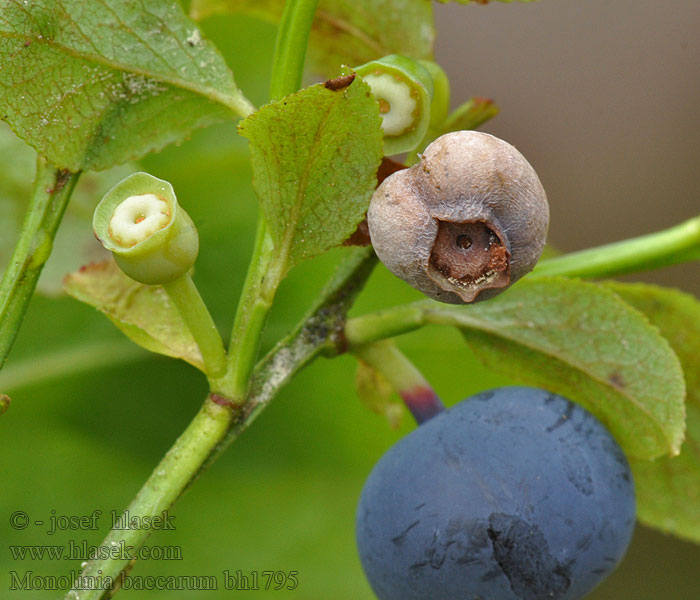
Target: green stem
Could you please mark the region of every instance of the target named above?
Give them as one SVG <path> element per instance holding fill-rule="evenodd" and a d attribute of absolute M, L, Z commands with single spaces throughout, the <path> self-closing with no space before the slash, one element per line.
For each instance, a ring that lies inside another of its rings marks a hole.
<path fill-rule="evenodd" d="M 44 265 L 51 253 L 54 238 L 66 207 L 80 174 L 52 168 L 44 159 L 38 159 L 34 188 L 20 236 L 0 284 L 0 370 L 4 364 L 13 344 Z"/>
<path fill-rule="evenodd" d="M 240 89 L 236 88 L 234 92 L 230 97 L 231 100 L 226 104 L 242 118 L 245 118 L 256 111 L 256 107 L 252 103 L 243 93 Z"/>
<path fill-rule="evenodd" d="M 225 445 L 222 441 L 230 431 L 234 415 L 240 425 L 240 412 L 233 407 L 245 401 L 262 330 L 276 290 L 282 277 L 273 256 L 274 250 L 265 219 L 261 214 L 258 224 L 254 253 L 237 310 L 226 372 L 221 379 L 209 382 L 226 397 L 214 393 L 209 396 L 199 413 L 161 462 L 128 508 L 131 516 L 154 516 L 168 509 L 202 470 L 210 456 Z M 271 97 L 275 99 L 296 91 L 300 84 L 306 45 L 317 0 L 288 0 L 276 44 Z M 118 560 L 112 559 L 89 561 L 82 576 L 118 577 L 126 573 L 132 561 L 128 557 Z M 145 541 L 149 530 L 135 529 L 126 531 L 112 530 L 103 543 L 107 547 L 123 544 L 138 549 Z M 114 595 L 112 590 L 80 590 L 78 585 L 66 595 L 66 600 L 100 600 Z"/>
<path fill-rule="evenodd" d="M 573 277 L 592 278 L 611 277 L 641 271 L 649 270 L 695 260 L 700 260 L 700 217 L 695 217 L 671 228 L 650 234 L 577 252 L 554 258 L 544 260 L 537 265 L 530 277 L 560 275 Z"/>
<path fill-rule="evenodd" d="M 275 101 L 298 90 L 301 86 L 305 59 L 309 36 L 316 8 L 319 0 L 287 0 L 278 31 L 276 42 L 271 81 L 270 96 L 271 101 Z"/>
<path fill-rule="evenodd" d="M 264 214 L 260 212 L 253 255 L 239 301 L 232 331 L 226 375 L 216 384 L 234 404 L 242 403 L 247 395 L 249 381 L 259 349 L 261 335 L 278 286 L 284 276 L 279 259 L 274 253 L 274 247 Z M 270 93 L 271 100 L 275 101 L 298 90 L 301 84 L 305 55 L 314 14 L 318 0 L 287 0 L 278 32 L 273 62 Z"/>
<path fill-rule="evenodd" d="M 217 385 L 234 403 L 239 404 L 244 401 L 251 372 L 259 350 L 261 335 L 281 277 L 273 272 L 274 248 L 263 213 L 259 217 L 253 254 L 238 304 L 231 336 L 226 374 Z"/>
<path fill-rule="evenodd" d="M 221 337 L 211 316 L 189 273 L 188 273 L 171 282 L 163 285 L 163 287 L 178 310 L 199 348 L 207 375 L 213 380 L 223 375 L 226 368 L 226 355 Z"/>
<path fill-rule="evenodd" d="M 484 321 L 478 317 L 473 317 L 469 306 L 453 306 L 430 300 L 425 300 L 403 305 L 399 305 L 350 319 L 345 324 L 345 337 L 349 352 L 354 353 L 364 345 L 395 337 L 415 330 L 427 325 L 444 325 L 460 327 L 472 327 L 493 333 L 493 329 L 484 327 Z"/>
<path fill-rule="evenodd" d="M 322 353 L 336 354 L 344 349 L 343 325 L 346 313 L 371 273 L 377 260 L 370 248 L 352 249 L 320 296 L 317 304 L 302 322 L 256 366 L 250 394 L 244 406 L 232 413 L 230 401 L 215 394 L 209 396 L 199 413 L 156 468 L 127 510 L 131 516 L 155 516 L 169 509 L 182 492 L 239 436 L 294 374 Z M 129 556 L 121 560 L 108 559 L 91 561 L 80 575 L 84 578 L 101 572 L 101 578 L 110 577 L 119 582 L 130 566 Z M 102 543 L 103 547 L 132 546 L 136 551 L 148 538 L 148 529 L 113 530 Z M 109 590 L 79 590 L 77 585 L 66 595 L 65 600 L 105 600 L 112 595 Z"/>
<path fill-rule="evenodd" d="M 397 336 L 419 328 L 427 324 L 426 301 L 396 306 L 348 320 L 345 327 L 345 336 L 350 350 L 365 344 Z"/>
<path fill-rule="evenodd" d="M 401 397 L 418 424 L 422 424 L 446 409 L 430 384 L 416 367 L 401 351 L 391 339 L 385 339 L 377 342 L 357 346 L 352 351 L 355 356 L 379 372 L 391 385 Z"/>
<path fill-rule="evenodd" d="M 252 373 L 250 388 L 245 403 L 240 407 L 225 439 L 210 457 L 203 469 L 207 468 L 228 446 L 240 436 L 266 407 L 279 391 L 294 375 L 320 355 L 333 356 L 346 351 L 344 328 L 347 311 L 365 284 L 378 260 L 370 247 L 353 248 L 338 267 L 334 275 L 320 294 L 316 303 L 298 325 L 257 363 Z"/>
<path fill-rule="evenodd" d="M 167 511 L 198 474 L 200 467 L 226 434 L 233 415 L 229 407 L 220 405 L 215 401 L 216 397 L 210 396 L 205 401 L 200 411 L 157 466 L 122 516 L 126 519 L 161 516 L 167 519 Z M 90 561 L 83 570 L 80 577 L 66 596 L 66 600 L 98 600 L 111 597 L 111 590 L 102 588 L 90 589 L 90 581 L 112 579 L 118 587 L 130 562 L 138 556 L 130 555 Z M 103 541 L 101 547 L 108 548 L 132 548 L 135 554 L 151 533 L 149 528 L 137 527 L 132 529 L 113 529 Z"/>

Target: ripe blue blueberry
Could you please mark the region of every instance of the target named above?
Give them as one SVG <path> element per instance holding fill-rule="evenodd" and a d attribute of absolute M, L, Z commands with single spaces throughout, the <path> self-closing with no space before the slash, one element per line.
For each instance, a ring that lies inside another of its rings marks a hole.
<path fill-rule="evenodd" d="M 430 419 L 391 448 L 376 465 L 364 487 L 357 514 L 357 540 L 362 566 L 379 600 L 576 600 L 584 597 L 618 565 L 630 541 L 635 523 L 634 485 L 628 463 L 620 447 L 599 421 L 578 405 L 543 390 L 511 386 L 479 394 Z"/>

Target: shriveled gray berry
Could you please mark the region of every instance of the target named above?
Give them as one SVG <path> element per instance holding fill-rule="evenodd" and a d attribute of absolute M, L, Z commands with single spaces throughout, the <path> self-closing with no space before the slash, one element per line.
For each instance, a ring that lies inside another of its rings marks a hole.
<path fill-rule="evenodd" d="M 539 258 L 545 243 L 549 220 L 549 211 L 545 192 L 533 168 L 513 146 L 489 134 L 472 131 L 460 131 L 443 135 L 428 146 L 419 163 L 388 177 L 377 189 L 370 203 L 368 221 L 371 240 L 378 257 L 396 275 L 434 299 L 453 304 L 469 303 L 496 295 L 532 269 Z"/>

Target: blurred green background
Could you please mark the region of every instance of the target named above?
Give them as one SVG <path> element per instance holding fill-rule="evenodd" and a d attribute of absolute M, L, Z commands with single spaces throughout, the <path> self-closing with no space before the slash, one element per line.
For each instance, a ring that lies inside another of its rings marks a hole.
<path fill-rule="evenodd" d="M 0 376 L 0 389 L 13 397 L 10 410 L 0 418 L 3 484 L 0 499 L 0 598 L 60 598 L 56 591 L 9 591 L 9 572 L 62 575 L 79 568 L 79 561 L 12 559 L 9 544 L 67 544 L 70 539 L 99 545 L 107 528 L 109 511 L 121 511 L 198 408 L 206 392 L 204 378 L 188 365 L 133 350 L 106 318 L 71 299 L 35 298 L 5 371 Z M 249 595 L 256 598 L 373 599 L 355 554 L 354 508 L 366 475 L 385 450 L 414 427 L 406 415 L 400 431 L 392 431 L 383 419 L 367 410 L 355 396 L 352 358 L 317 361 L 292 382 L 253 425 L 174 507 L 176 531 L 157 532 L 148 540 L 151 545 L 181 547 L 182 560 L 140 561 L 133 575 L 215 575 L 223 588 L 223 571 L 297 571 L 299 584 L 294 591 L 121 591 L 123 598 L 201 598 L 214 600 Z M 180 200 L 198 225 L 202 241 L 195 278 L 222 331 L 227 333 L 249 254 L 256 211 L 245 145 L 230 124 L 195 133 L 189 141 L 143 160 L 142 168 L 173 183 Z M 457 46 L 472 15 L 480 27 L 490 28 L 493 47 L 508 47 L 508 24 L 528 15 L 536 21 L 547 11 L 572 11 L 573 2 L 541 2 L 536 7 L 492 6 L 494 17 L 486 17 L 482 7 L 439 7 L 438 58 L 458 83 L 455 102 L 468 94 L 496 95 L 505 112 L 487 129 L 515 142 L 534 161 L 553 202 L 552 242 L 567 250 L 622 237 L 670 225 L 697 212 L 697 171 L 693 186 L 653 199 L 665 209 L 654 225 L 636 225 L 610 218 L 580 216 L 576 194 L 599 199 L 597 178 L 589 191 L 578 182 L 566 189 L 566 164 L 600 159 L 583 148 L 553 162 L 535 149 L 545 141 L 528 136 L 527 113 L 508 105 L 509 93 L 518 98 L 524 87 L 494 90 L 488 78 L 459 83 L 460 75 L 450 60 L 464 51 Z M 589 598 L 593 600 L 696 600 L 700 595 L 700 548 L 639 527 L 624 565 Z M 431 328 L 402 338 L 399 345 L 418 363 L 448 405 L 482 389 L 509 382 L 481 368 L 455 331 Z M 243 17 L 206 20 L 202 29 L 223 49 L 240 85 L 257 105 L 265 101 L 269 56 L 259 56 L 260 48 L 272 48 L 274 29 Z M 264 341 L 268 347 L 297 320 L 330 273 L 343 251 L 339 249 L 296 269 L 282 287 Z M 378 268 L 354 309 L 355 313 L 417 298 L 417 293 Z M 103 511 L 99 531 L 70 531 L 47 535 L 48 519 L 54 515 L 90 515 L 95 509 Z M 593 205 L 599 216 L 606 210 L 638 215 L 637 182 L 616 181 L 617 204 Z M 698 293 L 697 265 L 662 272 L 658 279 Z M 9 526 L 9 515 L 18 509 L 47 524 L 16 531 Z M 118 363 L 64 376 L 50 376 L 100 360 L 97 347 L 118 359 Z M 532 72 L 551 81 L 557 76 L 531 62 Z M 467 58 L 487 70 L 486 53 Z M 509 81 L 498 64 L 494 80 Z M 691 50 L 698 57 L 698 39 L 692 39 Z M 556 154 L 556 133 L 549 138 Z M 554 99 L 565 108 L 569 98 Z M 574 112 L 565 122 L 573 129 Z M 505 17 L 504 9 L 519 11 Z"/>

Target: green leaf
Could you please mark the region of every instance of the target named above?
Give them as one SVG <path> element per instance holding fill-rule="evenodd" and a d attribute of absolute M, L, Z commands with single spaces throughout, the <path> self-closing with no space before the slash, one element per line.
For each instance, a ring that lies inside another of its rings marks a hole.
<path fill-rule="evenodd" d="M 214 46 L 202 38 L 196 26 L 184 14 L 178 2 L 171 0 L 145 3 L 126 0 L 61 0 L 35 0 L 29 3 L 18 0 L 5 0 L 0 17 L 0 116 L 11 125 L 14 131 L 57 167 L 71 170 L 100 169 L 136 158 L 181 139 L 194 128 L 251 111 L 236 87 L 231 72 Z"/>
<path fill-rule="evenodd" d="M 451 113 L 444 122 L 440 135 L 454 131 L 475 129 L 496 116 L 499 112 L 498 106 L 490 99 L 478 97 L 474 97 L 465 102 Z"/>
<path fill-rule="evenodd" d="M 405 162 L 409 165 L 415 164 L 420 153 L 424 151 L 427 146 L 440 136 L 455 131 L 472 130 L 477 128 L 496 116 L 499 112 L 499 108 L 492 100 L 479 97 L 473 97 L 449 114 L 445 120 L 431 127 L 419 146 L 408 155 Z"/>
<path fill-rule="evenodd" d="M 611 283 L 606 285 L 638 310 L 643 312 L 669 342 L 679 358 L 684 371 L 688 396 L 686 405 L 687 417 L 686 437 L 679 456 L 671 458 L 665 457 L 652 461 L 633 460 L 632 465 L 636 483 L 639 518 L 647 524 L 680 537 L 700 543 L 700 301 L 692 296 L 675 290 L 644 284 Z"/>
<path fill-rule="evenodd" d="M 129 163 L 100 173 L 90 172 L 83 175 L 77 185 L 53 243 L 51 256 L 41 274 L 37 287 L 37 293 L 53 296 L 62 293 L 62 280 L 66 274 L 77 269 L 84 264 L 103 260 L 109 256 L 95 238 L 92 229 L 92 215 L 97 202 L 113 185 L 137 169 L 136 165 Z M 0 277 L 9 260 L 19 233 L 32 190 L 36 158 L 36 153 L 12 133 L 6 124 L 0 122 L 0 165 L 4 166 L 0 172 Z"/>
<path fill-rule="evenodd" d="M 337 72 L 342 64 L 359 65 L 389 54 L 400 54 L 418 59 L 431 58 L 434 39 L 433 13 L 431 3 L 424 0 L 320 0 L 310 38 L 309 58 L 316 70 L 329 76 Z M 216 14 L 246 14 L 276 24 L 280 21 L 285 0 L 193 0 L 190 13 L 193 18 L 200 19 Z"/>
<path fill-rule="evenodd" d="M 96 308 L 107 316 L 128 337 L 137 344 L 153 352 L 184 360 L 201 370 L 204 369 L 200 352 L 196 343 L 177 310 L 164 290 L 159 286 L 148 286 L 135 282 L 122 273 L 113 260 L 89 265 L 66 277 L 64 284 L 67 293 L 77 299 Z"/>
<path fill-rule="evenodd" d="M 496 371 L 506 373 L 514 380 L 545 388 L 574 400 L 598 417 L 609 429 L 629 456 L 648 458 L 678 453 L 684 434 L 684 383 L 680 364 L 669 344 L 643 316 L 610 291 L 599 285 L 561 278 L 543 278 L 535 280 L 524 280 L 497 298 L 468 307 L 437 306 L 429 311 L 438 318 L 463 327 L 466 339 L 479 358 Z"/>
<path fill-rule="evenodd" d="M 382 138 L 378 106 L 365 83 L 358 76 L 350 85 L 338 90 L 332 90 L 319 83 L 266 106 L 240 123 L 239 132 L 250 141 L 254 186 L 265 213 L 277 253 L 277 263 L 282 273 L 300 261 L 320 254 L 348 238 L 363 218 L 376 183 L 376 172 L 382 157 Z"/>
<path fill-rule="evenodd" d="M 396 430 L 401 424 L 403 413 L 403 405 L 397 398 L 391 385 L 384 376 L 371 366 L 359 359 L 355 381 L 356 390 L 359 398 L 371 411 L 386 418 L 391 428 Z"/>

